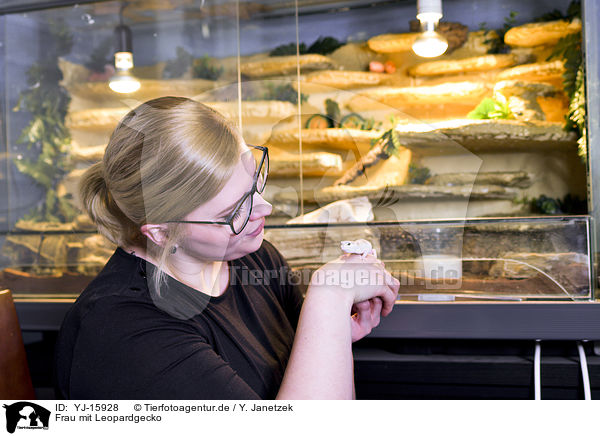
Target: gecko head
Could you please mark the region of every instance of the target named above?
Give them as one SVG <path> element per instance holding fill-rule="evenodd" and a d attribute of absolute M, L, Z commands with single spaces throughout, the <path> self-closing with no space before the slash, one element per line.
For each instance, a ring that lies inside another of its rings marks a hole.
<path fill-rule="evenodd" d="M 352 246 L 353 242 L 354 241 L 341 241 L 341 247 L 343 248 L 347 248 Z"/>

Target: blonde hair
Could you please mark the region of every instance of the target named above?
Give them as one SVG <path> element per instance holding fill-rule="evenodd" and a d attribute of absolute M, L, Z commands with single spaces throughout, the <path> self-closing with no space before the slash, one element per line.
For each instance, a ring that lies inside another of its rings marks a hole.
<path fill-rule="evenodd" d="M 157 273 L 154 278 L 155 288 L 160 295 L 160 285 L 164 278 L 164 268 L 170 251 L 184 236 L 182 224 L 167 223 L 168 238 L 164 245 L 158 246 L 141 233 L 140 227 L 147 223 L 159 224 L 172 220 L 181 220 L 186 215 L 215 196 L 230 178 L 237 163 L 243 140 L 237 128 L 216 111 L 198 102 L 183 97 L 160 97 L 146 102 L 129 112 L 121 121 L 111 136 L 102 161 L 91 166 L 82 176 L 79 186 L 81 202 L 85 210 L 97 226 L 99 232 L 115 244 L 122 246 L 134 245 L 147 247 L 148 251 L 157 261 Z"/>

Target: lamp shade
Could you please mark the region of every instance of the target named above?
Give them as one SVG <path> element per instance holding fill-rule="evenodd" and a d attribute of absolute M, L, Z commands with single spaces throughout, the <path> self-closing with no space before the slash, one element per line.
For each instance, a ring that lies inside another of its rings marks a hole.
<path fill-rule="evenodd" d="M 130 28 L 125 25 L 121 24 L 116 26 L 114 31 L 115 35 L 116 45 L 116 52 L 132 52 L 132 33 Z"/>

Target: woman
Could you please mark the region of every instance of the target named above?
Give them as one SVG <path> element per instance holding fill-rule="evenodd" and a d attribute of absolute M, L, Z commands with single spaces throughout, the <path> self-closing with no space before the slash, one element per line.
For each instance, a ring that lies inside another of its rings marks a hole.
<path fill-rule="evenodd" d="M 377 259 L 348 255 L 329 263 L 314 273 L 303 301 L 298 289 L 286 280 L 287 264 L 277 250 L 263 238 L 264 220 L 273 208 L 261 197 L 268 173 L 268 149 L 246 145 L 237 129 L 212 109 L 189 99 L 166 96 L 146 102 L 127 114 L 112 134 L 102 162 L 91 167 L 80 180 L 81 201 L 102 234 L 119 246 L 100 274 L 86 288 L 65 317 L 58 340 L 56 355 L 56 378 L 58 395 L 70 399 L 123 399 L 146 398 L 193 399 L 256 399 L 353 398 L 353 367 L 351 343 L 369 333 L 392 309 L 399 286 Z M 381 280 L 348 286 L 335 280 L 359 269 Z"/>

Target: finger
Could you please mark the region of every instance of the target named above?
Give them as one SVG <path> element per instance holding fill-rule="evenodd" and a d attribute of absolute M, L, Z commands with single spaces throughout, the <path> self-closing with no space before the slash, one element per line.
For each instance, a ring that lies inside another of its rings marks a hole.
<path fill-rule="evenodd" d="M 362 331 L 364 331 L 367 335 L 371 331 L 372 327 L 371 305 L 368 300 L 357 304 L 356 305 L 358 317 L 357 321 Z"/>
<path fill-rule="evenodd" d="M 398 291 L 389 286 L 385 285 L 382 290 L 382 294 L 378 296 L 381 297 L 383 305 L 381 313 L 383 316 L 387 316 L 392 310 L 395 304 L 397 297 Z"/>
<path fill-rule="evenodd" d="M 366 310 L 370 310 L 371 307 L 369 299 L 365 301 L 359 302 L 354 304 L 354 306 L 357 312 L 362 310 L 362 311 Z"/>
<path fill-rule="evenodd" d="M 381 311 L 383 306 L 383 301 L 379 298 L 377 297 L 373 299 L 372 298 L 371 316 L 373 327 L 376 327 L 380 322 Z"/>
<path fill-rule="evenodd" d="M 398 293 L 400 285 L 400 281 L 389 272 L 389 271 L 385 270 L 385 276 L 386 282 L 385 280 L 386 285 L 390 287 L 394 292 Z"/>

